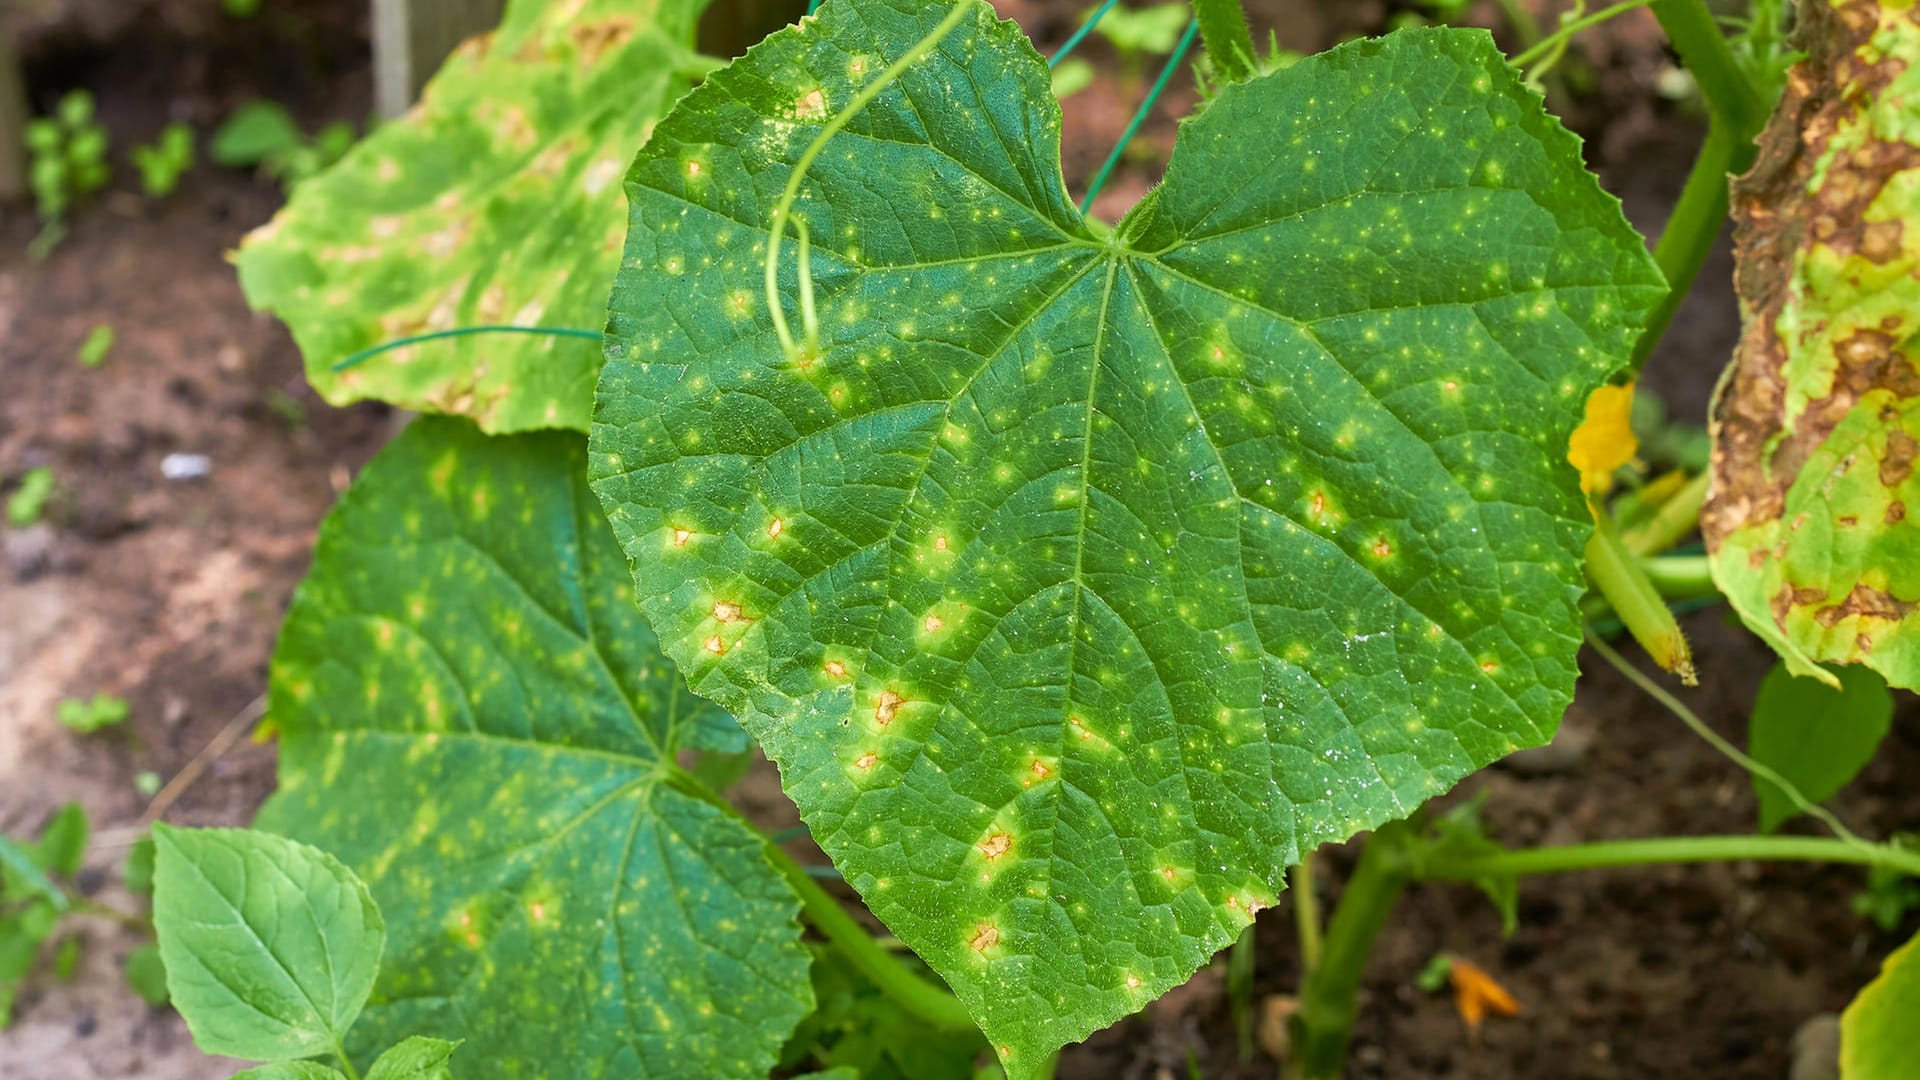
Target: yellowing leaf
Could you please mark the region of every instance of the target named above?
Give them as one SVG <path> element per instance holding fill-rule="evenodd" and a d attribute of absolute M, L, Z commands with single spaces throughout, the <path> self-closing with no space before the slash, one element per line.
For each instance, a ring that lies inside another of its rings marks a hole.
<path fill-rule="evenodd" d="M 1630 423 L 1634 384 L 1630 382 L 1622 386 L 1604 385 L 1592 392 L 1586 403 L 1585 418 L 1570 438 L 1568 460 L 1580 471 L 1583 490 L 1591 495 L 1604 493 L 1610 489 L 1614 472 L 1631 461 L 1639 447 Z"/>

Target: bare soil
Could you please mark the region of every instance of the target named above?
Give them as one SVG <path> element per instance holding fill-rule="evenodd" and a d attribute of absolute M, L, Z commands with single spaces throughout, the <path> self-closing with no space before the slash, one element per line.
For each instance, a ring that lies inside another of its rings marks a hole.
<path fill-rule="evenodd" d="M 118 886 L 118 863 L 148 808 L 133 779 L 143 770 L 171 778 L 260 698 L 278 619 L 305 567 L 317 523 L 353 473 L 391 433 L 396 419 L 377 405 L 332 410 L 308 392 L 285 329 L 248 311 L 223 254 L 282 201 L 273 184 L 202 164 L 169 200 L 142 200 L 130 175 L 76 214 L 71 235 L 38 265 L 22 254 L 36 228 L 22 207 L 0 219 L 0 495 L 33 465 L 51 465 L 58 487 L 44 524 L 0 533 L 0 831 L 34 831 L 64 801 L 83 802 L 101 834 L 80 884 L 105 902 L 137 906 Z M 1896 943 L 1848 911 L 1862 874 L 1837 868 L 1726 865 L 1569 875 L 1524 883 L 1518 933 L 1503 939 L 1495 910 L 1471 887 L 1414 887 L 1373 954 L 1350 1072 L 1354 1077 L 1785 1077 L 1791 1036 L 1805 1020 L 1840 1009 Z M 273 0 L 254 21 L 208 18 L 211 2 L 149 0 L 111 18 L 38 24 L 22 44 L 32 98 L 42 112 L 70 87 L 92 89 L 118 152 L 180 118 L 205 136 L 241 100 L 271 96 L 309 124 L 364 117 L 370 97 L 364 4 L 350 0 Z M 1484 791 L 1491 830 L 1512 844 L 1751 830 L 1755 806 L 1746 778 L 1589 654 L 1588 675 L 1563 726 L 1562 752 L 1545 771 L 1495 767 L 1449 798 Z M 0 1080 L 198 1080 L 227 1075 L 233 1065 L 200 1057 L 175 1014 L 141 1004 L 117 974 L 136 934 L 103 921 L 78 925 L 86 950 L 73 980 L 33 979 L 0 1043 Z M 1701 134 L 1689 106 L 1655 92 L 1668 63 L 1652 20 L 1639 11 L 1591 35 L 1556 104 L 1588 139 L 1589 159 L 1643 230 L 1657 235 Z M 1272 1077 L 1272 1059 L 1240 1060 L 1219 964 L 1145 1011 L 1063 1054 L 1062 1078 L 1131 1079 Z M 1739 328 L 1722 250 L 1651 364 L 1647 381 L 1680 417 L 1698 420 Z M 1906 697 L 1878 761 L 1834 805 L 1857 830 L 1879 836 L 1920 825 L 1920 751 L 1920 710 Z M 1086 49 L 1100 75 L 1066 104 L 1064 166 L 1077 193 L 1118 139 L 1158 62 L 1132 77 L 1099 42 Z M 1690 618 L 1705 683 L 1687 699 L 1735 742 L 1769 655 L 1715 609 Z M 168 821 L 243 825 L 272 787 L 273 749 L 240 741 L 166 809 Z M 1470 1040 L 1447 999 L 1413 989 L 1413 975 L 1442 949 L 1476 961 L 1511 988 L 1524 1010 Z M 1382 26 L 1398 4 L 1254 0 L 1257 20 L 1302 52 Z M 1181 76 L 1095 210 L 1112 220 L 1152 184 L 1194 88 Z M 1256 1000 L 1291 994 L 1299 970 L 1288 903 L 1259 919 Z M 101 692 L 127 698 L 133 717 L 120 729 L 78 738 L 53 720 L 59 700 Z M 1085 3 L 1002 0 L 1047 51 L 1066 37 Z M 766 769 L 740 788 L 741 803 L 774 828 L 795 820 Z M 82 369 L 73 353 L 92 327 L 105 322 L 119 337 L 104 367 Z M 201 481 L 167 481 L 160 464 L 171 453 L 206 454 L 212 471 Z M 1332 901 L 1358 848 L 1328 851 L 1323 877 Z"/>

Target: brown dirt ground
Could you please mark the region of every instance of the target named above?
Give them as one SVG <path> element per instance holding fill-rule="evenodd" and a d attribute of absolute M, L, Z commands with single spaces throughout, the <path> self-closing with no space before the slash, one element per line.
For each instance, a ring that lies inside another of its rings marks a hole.
<path fill-rule="evenodd" d="M 134 197 L 131 176 L 77 215 L 72 235 L 38 266 L 20 254 L 34 227 L 16 207 L 0 223 L 0 495 L 31 465 L 52 465 L 60 486 L 44 526 L 0 532 L 0 831 L 33 830 L 65 800 L 85 803 L 102 835 L 80 884 L 106 902 L 134 904 L 117 886 L 117 864 L 147 805 L 132 783 L 142 769 L 170 778 L 260 695 L 278 618 L 302 572 L 317 522 L 347 480 L 393 429 L 382 408 L 328 409 L 307 390 L 285 330 L 248 312 L 223 253 L 279 204 L 272 185 L 202 164 L 175 196 L 156 205 Z M 1811 1016 L 1840 1009 L 1895 943 L 1847 911 L 1861 875 L 1845 869 L 1732 865 L 1572 875 L 1524 883 L 1519 932 L 1503 940 L 1494 910 L 1470 887 L 1414 887 L 1372 955 L 1350 1072 L 1355 1077 L 1783 1077 L 1791 1033 Z M 187 119 L 204 135 L 238 102 L 255 95 L 283 100 L 307 123 L 364 116 L 369 96 L 363 4 L 347 0 L 276 0 L 249 24 L 212 19 L 192 0 L 146 0 L 131 17 L 37 27 L 22 48 L 37 108 L 75 85 L 94 89 L 117 149 L 149 139 L 167 119 Z M 1745 778 L 1589 654 L 1589 674 L 1563 727 L 1592 746 L 1563 770 L 1540 776 L 1497 767 L 1467 782 L 1460 794 L 1485 790 L 1490 828 L 1512 844 L 1751 829 L 1754 804 Z M 75 980 L 34 979 L 0 1042 L 0 1080 L 202 1080 L 232 1071 L 197 1055 L 176 1015 L 140 1004 L 116 973 L 138 938 L 107 923 L 77 924 L 87 948 Z M 1652 91 L 1665 61 L 1652 21 L 1639 12 L 1588 39 L 1588 67 L 1568 74 L 1579 94 L 1557 102 L 1587 136 L 1592 161 L 1644 230 L 1657 234 L 1700 134 L 1688 111 Z M 1239 1062 L 1219 964 L 1145 1011 L 1063 1054 L 1061 1077 L 1124 1080 L 1200 1075 L 1215 1080 L 1273 1076 L 1271 1059 Z M 1722 250 L 1651 364 L 1649 381 L 1682 417 L 1698 418 L 1738 328 Z M 1874 836 L 1920 825 L 1920 794 L 1900 781 L 1920 773 L 1920 712 L 1907 698 L 1880 758 L 1834 805 L 1856 829 Z M 1736 742 L 1767 654 L 1712 610 L 1690 618 L 1706 683 L 1687 700 Z M 1093 45 L 1099 81 L 1067 103 L 1064 163 L 1076 191 L 1120 134 L 1141 92 Z M 170 807 L 168 819 L 191 824 L 243 824 L 272 786 L 272 748 L 240 743 Z M 1515 991 L 1523 1016 L 1493 1020 L 1473 1046 L 1445 999 L 1412 989 L 1412 975 L 1440 949 L 1478 961 Z M 1307 52 L 1382 23 L 1392 6 L 1379 0 L 1254 0 L 1249 7 L 1290 46 Z M 1149 159 L 1123 169 L 1095 209 L 1111 220 L 1150 186 L 1192 85 L 1182 79 L 1144 134 Z M 1298 970 L 1286 903 L 1259 919 L 1257 997 L 1290 993 Z M 102 690 L 128 699 L 133 717 L 122 729 L 78 739 L 52 721 L 58 700 Z M 1044 46 L 1064 39 L 1083 3 L 1002 0 Z M 772 828 L 795 820 L 764 769 L 738 791 L 741 802 Z M 72 357 L 90 327 L 105 321 L 120 337 L 105 367 L 86 371 Z M 170 452 L 208 454 L 212 476 L 188 484 L 162 480 L 158 463 Z M 1324 858 L 1330 900 L 1358 850 L 1349 844 Z"/>

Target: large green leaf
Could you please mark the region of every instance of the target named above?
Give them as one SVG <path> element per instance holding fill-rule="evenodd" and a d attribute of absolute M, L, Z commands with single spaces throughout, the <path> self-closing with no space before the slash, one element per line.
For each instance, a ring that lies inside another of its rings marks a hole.
<path fill-rule="evenodd" d="M 1920 132 L 1911 103 L 1920 95 L 1920 11 L 1906 3 L 1845 2 L 1804 4 L 1809 47 L 1762 142 L 1758 166 L 1735 184 L 1740 288 L 1747 325 L 1714 411 L 1714 482 L 1702 519 L 1716 580 L 1747 624 L 1777 649 L 1796 674 L 1835 683 L 1821 663 L 1866 664 L 1898 687 L 1920 688 L 1920 428 L 1920 230 L 1909 227 L 1920 210 Z"/>
<path fill-rule="evenodd" d="M 156 861 L 154 923 L 171 999 L 204 1052 L 278 1063 L 328 1053 L 341 1044 L 373 987 L 385 940 L 382 916 L 363 883 L 334 857 L 316 848 L 267 833 L 240 829 L 183 829 L 155 823 Z"/>
<path fill-rule="evenodd" d="M 663 645 L 699 691 L 732 709 L 772 756 L 815 835 L 878 916 L 949 981 L 1016 1072 L 1180 983 L 1273 899 L 1302 850 L 1404 814 L 1477 766 L 1549 736 L 1571 694 L 1586 513 L 1564 452 L 1588 393 L 1618 365 L 1661 285 L 1641 242 L 1580 164 L 1577 147 L 1478 32 L 1426 31 L 1355 43 L 1223 93 L 1181 132 L 1165 184 L 1109 234 L 1081 218 L 1061 185 L 1058 112 L 1040 56 L 984 4 L 828 143 L 802 187 L 823 351 L 790 359 L 775 342 L 758 283 L 773 199 L 819 127 L 948 10 L 913 0 L 834 0 L 691 93 L 661 125 L 629 174 L 629 254 L 614 288 L 590 466 Z M 789 311 L 797 311 L 792 263 L 781 269 Z"/>
<path fill-rule="evenodd" d="M 1841 688 L 1836 690 L 1818 680 L 1796 677 L 1784 662 L 1775 665 L 1762 680 L 1749 725 L 1749 754 L 1791 782 L 1805 798 L 1818 804 L 1839 791 L 1870 761 L 1890 727 L 1894 703 L 1883 679 L 1871 670 L 1854 667 L 1836 671 Z M 1760 830 L 1769 833 L 1799 812 L 1783 789 L 1756 775 L 1751 777 L 1758 801 Z"/>
<path fill-rule="evenodd" d="M 323 527 L 312 573 L 296 595 L 273 664 L 270 712 L 283 733 L 280 791 L 261 813 L 261 825 L 332 849 L 367 878 L 389 921 L 389 960 L 352 1042 L 360 1060 L 410 1034 L 466 1039 L 458 1059 L 498 1075 L 762 1077 L 811 1001 L 793 894 L 765 859 L 761 840 L 733 816 L 679 789 L 673 753 L 682 747 L 740 748 L 744 735 L 722 712 L 690 695 L 641 618 L 620 551 L 584 480 L 584 439 L 557 432 L 488 439 L 463 420 L 426 418 L 415 423 L 368 467 Z"/>
<path fill-rule="evenodd" d="M 1911 1080 L 1920 1075 L 1920 1062 L 1915 1053 L 1916 1023 L 1920 1023 L 1920 937 L 1914 938 L 1887 957 L 1879 976 L 1865 987 L 1841 1015 L 1841 1080 Z"/>
<path fill-rule="evenodd" d="M 416 344 L 338 371 L 335 366 L 358 350 L 422 332 L 489 324 L 598 328 L 603 320 L 608 284 L 619 262 L 623 217 L 617 181 L 635 148 L 702 67 L 688 48 L 704 0 L 512 0 L 498 30 L 457 50 L 427 87 L 420 105 L 404 118 L 383 125 L 326 174 L 301 185 L 276 220 L 247 238 L 235 259 L 250 302 L 287 320 L 305 357 L 309 380 L 335 405 L 369 397 L 416 409 L 468 415 L 490 432 L 587 425 L 600 351 L 591 343 L 543 336 L 493 334 Z"/>

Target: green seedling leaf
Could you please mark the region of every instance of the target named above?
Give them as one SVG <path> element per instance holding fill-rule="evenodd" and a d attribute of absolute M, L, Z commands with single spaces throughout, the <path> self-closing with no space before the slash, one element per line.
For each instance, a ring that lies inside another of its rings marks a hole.
<path fill-rule="evenodd" d="M 1795 677 L 1785 662 L 1776 664 L 1762 680 L 1749 725 L 1749 756 L 1776 771 L 1812 803 L 1822 802 L 1844 787 L 1871 759 L 1890 728 L 1894 702 L 1884 680 L 1872 670 L 1858 667 L 1833 670 L 1841 689 L 1836 690 L 1815 679 Z M 1799 812 L 1784 790 L 1756 775 L 1751 778 L 1758 801 L 1760 831 L 1770 833 Z"/>
<path fill-rule="evenodd" d="M 250 168 L 259 166 L 305 144 L 306 138 L 298 124 L 284 106 L 272 101 L 254 100 L 243 104 L 215 131 L 209 150 L 212 160 L 223 167 Z"/>
<path fill-rule="evenodd" d="M 64 909 L 68 902 L 65 892 L 47 876 L 46 871 L 39 865 L 37 852 L 0 834 L 0 887 L 0 900 L 12 902 L 23 896 L 37 897 L 58 909 Z"/>
<path fill-rule="evenodd" d="M 31 850 L 31 856 L 35 865 L 45 871 L 70 877 L 78 872 L 82 865 L 90 831 L 88 816 L 80 803 L 72 802 L 62 806 L 44 828 Z"/>
<path fill-rule="evenodd" d="M 451 1080 L 452 1073 L 447 1062 L 460 1042 L 418 1036 L 407 1039 L 393 1047 L 379 1057 L 366 1075 L 366 1080 Z"/>
<path fill-rule="evenodd" d="M 727 811 L 689 793 L 674 756 L 686 747 L 742 751 L 746 737 L 722 711 L 690 695 L 638 611 L 622 555 L 585 481 L 585 440 L 571 432 L 488 438 L 463 419 L 421 418 L 367 467 L 322 528 L 312 573 L 295 596 L 273 663 L 269 714 L 282 730 L 280 791 L 260 815 L 263 825 L 328 846 L 364 874 L 389 921 L 389 963 L 350 1047 L 358 1060 L 409 1035 L 458 1032 L 469 1039 L 461 1054 L 500 1072 L 561 1076 L 764 1077 L 787 1034 L 811 1006 L 794 894 L 765 859 L 762 841 Z"/>
<path fill-rule="evenodd" d="M 147 1003 L 156 1007 L 165 1005 L 171 1000 L 167 984 L 166 969 L 157 944 L 147 944 L 133 950 L 126 959 L 124 973 L 130 987 Z"/>
<path fill-rule="evenodd" d="M 156 866 L 153 919 L 171 998 L 203 1052 L 278 1063 L 338 1049 L 372 989 L 386 936 L 382 916 L 364 884 L 339 860 L 319 849 L 265 832 L 233 829 L 183 829 L 155 823 Z"/>
<path fill-rule="evenodd" d="M 0 911 L 0 1030 L 9 1025 L 20 988 L 34 965 L 43 942 L 50 936 L 60 917 L 60 908 L 47 900 L 36 900 L 22 907 Z"/>
<path fill-rule="evenodd" d="M 1068 59 L 1053 68 L 1050 76 L 1052 89 L 1056 98 L 1063 100 L 1088 88 L 1093 84 L 1095 77 L 1095 70 L 1090 62 L 1077 57 Z"/>
<path fill-rule="evenodd" d="M 9 524 L 15 527 L 26 527 L 38 522 L 53 491 L 54 480 L 51 468 L 44 466 L 38 466 L 28 470 L 22 477 L 19 486 L 9 498 L 7 505 L 7 515 Z"/>
<path fill-rule="evenodd" d="M 1912 1080 L 1915 1074 L 1915 1019 L 1920 1016 L 1920 936 L 1900 947 L 1885 960 L 1880 975 L 1867 985 L 1842 1013 L 1840 1075 L 1843 1080 Z"/>
<path fill-rule="evenodd" d="M 58 705 L 58 720 L 64 726 L 78 734 L 90 734 L 107 727 L 115 726 L 123 722 L 129 714 L 129 706 L 123 699 L 105 694 L 95 694 L 90 700 L 74 699 L 65 699 Z"/>
<path fill-rule="evenodd" d="M 1487 836 L 1481 816 L 1484 790 L 1467 802 L 1435 818 L 1424 844 L 1415 845 L 1411 854 L 1416 859 L 1437 859 L 1448 862 L 1463 861 L 1505 853 L 1508 849 Z M 1510 936 L 1516 931 L 1518 922 L 1518 880 L 1512 875 L 1491 875 L 1475 879 L 1474 883 L 1487 896 L 1501 916 L 1503 934 Z"/>
<path fill-rule="evenodd" d="M 1920 230 L 1904 226 L 1920 214 L 1920 152 L 1908 104 L 1920 93 L 1920 17 L 1906 6 L 1846 0 L 1808 5 L 1799 35 L 1813 47 L 1761 141 L 1760 167 L 1736 183 L 1734 201 L 1742 258 L 1737 278 L 1747 325 L 1714 408 L 1713 483 L 1701 520 L 1716 580 L 1746 624 L 1776 649 L 1795 674 L 1836 685 L 1822 664 L 1864 664 L 1898 688 L 1920 688 L 1920 411 Z"/>
<path fill-rule="evenodd" d="M 52 967 L 56 977 L 62 980 L 70 980 L 75 972 L 80 955 L 81 941 L 78 936 L 67 936 L 61 940 L 56 950 Z"/>
<path fill-rule="evenodd" d="M 154 843 L 150 834 L 143 834 L 129 846 L 121 868 L 123 884 L 130 893 L 141 894 L 151 893 L 154 864 Z"/>
<path fill-rule="evenodd" d="M 1123 4 L 1108 11 L 1095 28 L 1096 32 L 1124 52 L 1165 55 L 1173 50 L 1190 17 L 1188 4 L 1175 2 L 1134 9 Z"/>
<path fill-rule="evenodd" d="M 841 107 L 949 12 L 914 0 L 832 0 L 683 98 L 633 163 L 627 257 L 615 282 L 590 468 L 661 642 L 698 691 L 732 710 L 764 746 L 817 838 L 872 910 L 953 986 L 1018 1078 L 1050 1054 L 1183 982 L 1275 898 L 1300 852 L 1405 814 L 1481 764 L 1549 738 L 1571 694 L 1588 513 L 1564 455 L 1589 393 L 1621 362 L 1661 284 L 1641 242 L 1581 164 L 1577 146 L 1478 31 L 1426 30 L 1346 46 L 1228 89 L 1182 129 L 1165 183 L 1108 233 L 1075 211 L 1058 172 L 1059 115 L 1042 58 L 983 3 L 825 144 L 794 209 L 808 224 L 820 350 L 783 351 L 761 295 L 766 223 L 795 160 Z M 792 258 L 779 268 L 786 310 L 803 311 Z"/>
<path fill-rule="evenodd" d="M 105 361 L 114 344 L 116 335 L 114 328 L 107 324 L 101 324 L 94 327 L 77 350 L 77 358 L 81 365 L 89 368 L 98 366 Z"/>
<path fill-rule="evenodd" d="M 236 261 L 250 303 L 286 319 L 306 359 L 308 378 L 323 398 L 337 405 L 370 397 L 414 409 L 470 416 L 489 432 L 587 427 L 600 354 L 592 344 L 538 335 L 492 334 L 419 343 L 336 371 L 335 365 L 363 349 L 426 332 L 483 325 L 595 328 L 603 324 L 608 284 L 619 264 L 624 223 L 618 182 L 628 157 L 702 68 L 689 49 L 703 0 L 669 0 L 637 6 L 629 0 L 594 0 L 571 4 L 512 0 L 497 31 L 456 51 L 425 91 L 420 105 L 405 118 L 383 125 L 322 178 L 301 186 L 280 216 L 244 241 Z"/>
<path fill-rule="evenodd" d="M 1453 962 L 1453 958 L 1449 953 L 1441 952 L 1433 955 L 1415 977 L 1414 981 L 1417 988 L 1429 993 L 1437 993 L 1449 985 Z"/>
<path fill-rule="evenodd" d="M 1868 869 L 1866 887 L 1850 899 L 1850 908 L 1856 914 L 1870 919 L 1881 931 L 1890 933 L 1897 929 L 1908 913 L 1920 907 L 1920 883 L 1901 871 L 1887 867 L 1875 866 Z"/>

